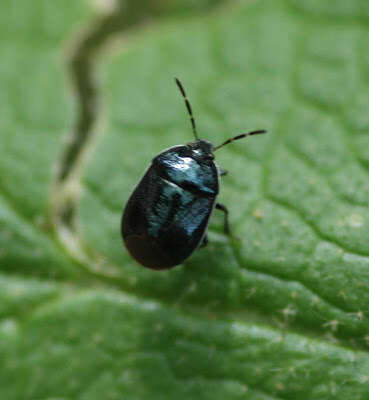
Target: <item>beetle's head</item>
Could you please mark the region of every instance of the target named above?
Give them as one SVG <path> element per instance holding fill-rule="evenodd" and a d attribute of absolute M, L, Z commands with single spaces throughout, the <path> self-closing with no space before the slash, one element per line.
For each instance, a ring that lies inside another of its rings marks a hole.
<path fill-rule="evenodd" d="M 210 142 L 204 139 L 199 139 L 194 142 L 188 144 L 189 149 L 190 147 L 192 157 L 198 160 L 202 160 L 206 159 L 213 160 L 214 158 L 213 152 L 214 148 L 213 144 Z"/>

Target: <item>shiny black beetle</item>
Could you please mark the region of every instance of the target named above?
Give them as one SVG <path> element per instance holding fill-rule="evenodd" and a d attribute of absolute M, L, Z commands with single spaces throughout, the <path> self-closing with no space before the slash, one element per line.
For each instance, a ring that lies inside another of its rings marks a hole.
<path fill-rule="evenodd" d="M 219 181 L 221 175 L 225 175 L 226 171 L 220 170 L 214 161 L 213 152 L 233 141 L 252 135 L 265 133 L 265 130 L 258 130 L 236 136 L 215 147 L 209 141 L 198 138 L 195 122 L 190 104 L 187 98 L 183 87 L 179 80 L 175 79 L 178 86 L 184 98 L 186 106 L 190 116 L 195 142 L 184 145 L 173 146 L 156 156 L 129 198 L 122 217 L 121 232 L 125 245 L 132 256 L 142 265 L 155 270 L 168 269 L 180 264 L 190 256 L 196 248 L 207 243 L 207 237 L 206 233 L 209 219 L 214 207 L 224 212 L 224 228 L 226 233 L 230 234 L 228 219 L 228 209 L 223 205 L 215 201 L 219 191 Z"/>

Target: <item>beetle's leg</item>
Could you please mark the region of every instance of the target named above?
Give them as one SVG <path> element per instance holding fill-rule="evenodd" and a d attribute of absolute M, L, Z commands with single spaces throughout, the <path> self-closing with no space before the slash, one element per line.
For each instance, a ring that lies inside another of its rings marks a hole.
<path fill-rule="evenodd" d="M 228 174 L 228 170 L 222 169 L 220 169 L 220 176 L 224 176 Z"/>
<path fill-rule="evenodd" d="M 201 245 L 200 243 L 200 248 L 206 247 L 208 243 L 208 239 L 207 234 L 206 234 L 203 239 Z"/>
<path fill-rule="evenodd" d="M 220 203 L 216 203 L 215 208 L 224 212 L 224 230 L 227 235 L 232 236 L 233 236 L 230 229 L 229 222 L 229 212 L 226 206 Z"/>
<path fill-rule="evenodd" d="M 224 232 L 233 239 L 240 240 L 238 237 L 233 235 L 230 228 L 229 221 L 229 212 L 226 206 L 220 203 L 216 203 L 215 208 L 224 212 Z"/>

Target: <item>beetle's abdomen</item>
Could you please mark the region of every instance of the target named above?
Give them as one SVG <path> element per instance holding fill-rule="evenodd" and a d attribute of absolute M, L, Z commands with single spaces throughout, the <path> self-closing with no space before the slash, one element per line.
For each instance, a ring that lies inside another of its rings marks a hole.
<path fill-rule="evenodd" d="M 216 196 L 199 196 L 176 185 L 159 176 L 153 167 L 150 167 L 132 194 L 125 208 L 122 220 L 122 235 L 127 249 L 138 262 L 147 267 L 154 269 L 164 269 L 172 267 L 181 263 L 198 247 L 204 235 Z"/>

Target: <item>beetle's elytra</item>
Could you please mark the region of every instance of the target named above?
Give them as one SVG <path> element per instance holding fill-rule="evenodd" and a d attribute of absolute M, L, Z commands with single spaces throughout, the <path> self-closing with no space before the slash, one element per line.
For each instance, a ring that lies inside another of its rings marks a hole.
<path fill-rule="evenodd" d="M 121 225 L 121 232 L 126 247 L 133 258 L 143 266 L 157 270 L 168 269 L 180 264 L 188 258 L 199 246 L 206 245 L 207 241 L 206 233 L 210 216 L 214 207 L 224 212 L 225 220 L 224 224 L 225 232 L 229 234 L 228 213 L 227 208 L 216 201 L 219 190 L 220 176 L 227 172 L 220 170 L 214 160 L 214 151 L 236 140 L 252 135 L 266 133 L 266 130 L 258 130 L 236 136 L 215 147 L 209 141 L 198 138 L 195 122 L 190 104 L 180 81 L 176 77 L 176 82 L 184 98 L 186 106 L 190 116 L 195 141 L 186 145 L 178 145 L 165 150 L 155 157 L 131 195 L 124 210 Z"/>

